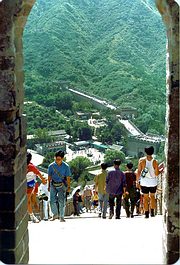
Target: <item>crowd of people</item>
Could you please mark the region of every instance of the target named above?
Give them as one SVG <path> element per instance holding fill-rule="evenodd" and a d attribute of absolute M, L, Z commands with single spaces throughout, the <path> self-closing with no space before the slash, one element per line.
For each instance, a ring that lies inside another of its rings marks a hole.
<path fill-rule="evenodd" d="M 82 191 L 80 186 L 76 187 L 72 193 L 74 212 L 74 216 L 78 216 L 82 213 L 87 212 L 92 212 L 97 213 L 100 218 L 106 219 L 108 214 L 109 220 L 113 218 L 117 219 L 121 219 L 121 208 L 124 207 L 127 218 L 134 218 L 136 208 L 136 214 L 144 214 L 146 219 L 147 218 L 155 216 L 156 202 L 155 194 L 156 195 L 158 180 L 158 176 L 164 169 L 163 164 L 159 165 L 153 156 L 154 148 L 151 146 L 145 148 L 146 156 L 139 159 L 138 168 L 135 170 L 131 161 L 126 164 L 126 170 L 123 172 L 120 168 L 121 162 L 118 158 L 113 161 L 114 169 L 107 171 L 108 164 L 104 163 L 101 164 L 101 172 L 94 177 L 94 185 L 86 185 Z M 70 183 L 71 173 L 69 165 L 63 161 L 64 156 L 64 152 L 60 150 L 55 153 L 54 160 L 48 167 L 48 179 L 45 179 L 36 167 L 31 163 L 32 155 L 27 152 L 27 186 L 28 208 L 29 217 L 31 221 L 37 223 L 40 221 L 39 206 L 37 202 L 37 193 L 39 200 L 43 200 L 44 221 L 48 220 L 53 221 L 59 218 L 61 222 L 65 222 L 65 217 L 64 219 L 67 196 L 70 191 Z M 33 208 L 35 212 L 33 214 Z"/>

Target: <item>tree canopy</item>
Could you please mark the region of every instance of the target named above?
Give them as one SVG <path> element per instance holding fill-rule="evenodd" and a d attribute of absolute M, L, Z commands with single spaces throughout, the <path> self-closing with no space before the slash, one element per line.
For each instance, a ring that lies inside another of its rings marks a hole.
<path fill-rule="evenodd" d="M 109 165 L 113 165 L 113 161 L 117 159 L 120 159 L 122 163 L 125 161 L 125 155 L 122 151 L 114 150 L 108 150 L 110 149 L 106 150 L 104 158 L 104 161 Z"/>
<path fill-rule="evenodd" d="M 69 162 L 70 167 L 71 169 L 72 175 L 74 180 L 77 181 L 79 177 L 80 177 L 83 172 L 84 174 L 85 169 L 92 164 L 90 160 L 86 157 L 82 156 L 77 156 L 77 157 Z"/>

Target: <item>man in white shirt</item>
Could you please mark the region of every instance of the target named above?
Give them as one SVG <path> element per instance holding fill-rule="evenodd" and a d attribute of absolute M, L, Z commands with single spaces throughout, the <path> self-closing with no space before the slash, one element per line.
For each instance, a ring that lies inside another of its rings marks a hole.
<path fill-rule="evenodd" d="M 154 148 L 155 147 L 151 146 L 145 148 L 146 157 L 141 158 L 139 159 L 137 175 L 137 182 L 141 181 L 140 182 L 141 190 L 144 196 L 144 206 L 145 218 L 149 218 L 149 202 L 150 200 L 151 217 L 154 217 L 155 215 L 156 204 L 155 195 L 157 187 L 157 178 L 160 172 L 158 166 L 158 161 L 153 158 Z M 150 197 L 149 199 L 149 195 L 150 193 Z"/>

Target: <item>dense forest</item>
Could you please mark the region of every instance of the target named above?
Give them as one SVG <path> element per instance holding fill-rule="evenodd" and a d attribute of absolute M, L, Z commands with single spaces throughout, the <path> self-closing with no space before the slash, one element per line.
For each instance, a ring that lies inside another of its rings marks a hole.
<path fill-rule="evenodd" d="M 94 0 L 37 0 L 35 5 L 32 10 L 27 23 L 24 34 L 25 82 L 26 99 L 35 101 L 46 106 L 56 107 L 60 112 L 63 107 L 60 87 L 62 83 L 67 82 L 72 86 L 82 90 L 109 100 L 116 103 L 119 107 L 131 106 L 136 107 L 138 111 L 138 117 L 135 122 L 138 127 L 144 132 L 164 134 L 165 100 L 165 69 L 166 39 L 165 32 L 161 18 L 156 8 L 153 0 L 104 0 L 100 1 Z M 71 109 L 71 105 L 67 108 Z"/>

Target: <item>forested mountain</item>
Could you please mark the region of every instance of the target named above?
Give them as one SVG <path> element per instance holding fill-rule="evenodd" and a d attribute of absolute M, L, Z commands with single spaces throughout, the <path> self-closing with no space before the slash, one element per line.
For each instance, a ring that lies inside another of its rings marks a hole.
<path fill-rule="evenodd" d="M 37 0 L 35 5 L 32 10 L 27 23 L 24 34 L 25 68 L 25 72 L 26 82 L 25 83 L 27 99 L 44 102 L 51 96 L 55 97 L 62 80 L 70 82 L 73 86 L 110 100 L 117 103 L 120 106 L 132 106 L 137 108 L 139 113 L 137 123 L 140 127 L 149 123 L 149 131 L 163 133 L 164 127 L 165 103 L 165 67 L 166 39 L 164 27 L 160 16 L 156 8 L 153 0 L 57 0 Z"/>

